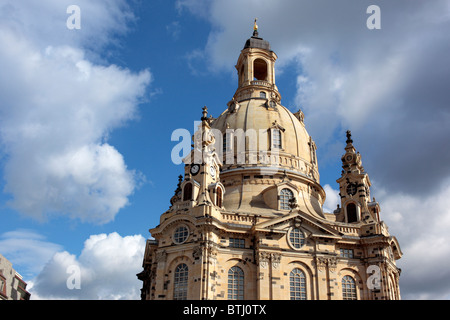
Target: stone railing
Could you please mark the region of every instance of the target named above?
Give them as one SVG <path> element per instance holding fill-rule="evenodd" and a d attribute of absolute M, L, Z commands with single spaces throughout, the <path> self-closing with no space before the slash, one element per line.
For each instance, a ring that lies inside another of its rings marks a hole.
<path fill-rule="evenodd" d="M 267 81 L 263 80 L 254 80 L 249 84 L 253 85 L 269 87 L 272 87 L 272 84 Z"/>
<path fill-rule="evenodd" d="M 346 235 L 355 236 L 359 236 L 360 234 L 360 228 L 356 227 L 348 226 L 335 225 L 333 226 L 337 231 L 341 232 Z"/>

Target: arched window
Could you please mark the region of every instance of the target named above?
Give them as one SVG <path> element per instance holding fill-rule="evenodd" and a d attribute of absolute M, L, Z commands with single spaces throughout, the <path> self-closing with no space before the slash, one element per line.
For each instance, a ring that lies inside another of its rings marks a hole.
<path fill-rule="evenodd" d="M 342 292 L 343 300 L 357 300 L 356 289 L 356 284 L 354 279 L 350 276 L 344 276 L 342 279 Z"/>
<path fill-rule="evenodd" d="M 253 68 L 254 66 L 253 72 L 254 70 L 254 78 L 257 80 L 267 80 L 267 63 L 262 59 L 257 59 L 254 61 Z"/>
<path fill-rule="evenodd" d="M 192 200 L 192 185 L 191 183 L 187 183 L 184 188 L 183 199 L 183 201 L 190 200 Z"/>
<path fill-rule="evenodd" d="M 357 216 L 357 209 L 355 204 L 353 203 L 349 203 L 347 206 L 347 222 L 349 223 L 356 222 L 358 221 Z"/>
<path fill-rule="evenodd" d="M 294 197 L 293 193 L 290 189 L 284 188 L 286 189 L 282 189 L 280 195 L 280 209 L 283 210 L 290 210 L 289 204 L 289 200 L 293 198 Z"/>
<path fill-rule="evenodd" d="M 178 265 L 175 270 L 174 277 L 174 288 L 173 299 L 176 300 L 186 300 L 187 298 L 188 284 L 188 267 L 187 265 L 183 263 Z"/>
<path fill-rule="evenodd" d="M 222 206 L 222 202 L 223 194 L 221 186 L 220 188 L 219 186 L 216 190 L 216 205 L 221 208 Z"/>
<path fill-rule="evenodd" d="M 228 270 L 228 300 L 243 300 L 244 298 L 244 273 L 242 269 L 236 266 L 233 267 Z"/>
<path fill-rule="evenodd" d="M 296 268 L 291 271 L 290 276 L 290 299 L 293 300 L 305 300 L 307 299 L 306 292 L 306 278 L 304 274 L 299 268 Z"/>
<path fill-rule="evenodd" d="M 266 92 L 262 91 L 260 93 L 260 98 L 266 99 Z"/>

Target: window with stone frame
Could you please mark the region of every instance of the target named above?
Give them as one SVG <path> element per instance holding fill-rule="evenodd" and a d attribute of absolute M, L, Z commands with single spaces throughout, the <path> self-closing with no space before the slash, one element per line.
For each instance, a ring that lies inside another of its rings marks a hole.
<path fill-rule="evenodd" d="M 281 130 L 277 129 L 272 129 L 271 132 L 271 143 L 272 149 L 282 149 L 282 143 L 281 134 Z"/>
<path fill-rule="evenodd" d="M 355 204 L 353 203 L 349 203 L 346 208 L 347 210 L 347 222 L 350 223 L 356 222 L 358 221 L 357 208 Z"/>
<path fill-rule="evenodd" d="M 347 275 L 342 278 L 342 294 L 343 300 L 357 300 L 356 285 L 356 283 L 353 277 Z"/>
<path fill-rule="evenodd" d="M 289 189 L 285 188 L 281 190 L 279 198 L 280 204 L 279 203 L 279 208 L 282 210 L 289 210 L 291 209 L 289 205 L 289 200 L 291 200 L 294 196 L 293 192 Z"/>
<path fill-rule="evenodd" d="M 176 300 L 187 300 L 188 286 L 188 279 L 189 274 L 188 271 L 188 267 L 186 264 L 182 263 L 177 266 L 175 270 L 174 277 L 174 288 L 173 299 Z"/>
<path fill-rule="evenodd" d="M 230 238 L 229 241 L 229 247 L 238 248 L 245 248 L 245 239 L 237 238 Z"/>
<path fill-rule="evenodd" d="M 243 300 L 244 298 L 244 274 L 243 270 L 239 267 L 237 266 L 233 266 L 235 267 L 230 268 L 228 272 L 228 300 Z"/>
<path fill-rule="evenodd" d="M 291 271 L 290 276 L 290 300 L 305 300 L 307 299 L 306 290 L 306 278 L 304 273 L 298 268 L 296 268 Z"/>
<path fill-rule="evenodd" d="M 289 232 L 289 241 L 292 246 L 296 249 L 300 249 L 305 243 L 305 236 L 303 232 L 300 229 L 296 228 L 292 228 Z"/>
<path fill-rule="evenodd" d="M 189 230 L 187 226 L 183 225 L 178 227 L 177 227 L 173 234 L 173 240 L 175 244 L 180 244 L 184 243 L 187 239 L 189 235 Z"/>
<path fill-rule="evenodd" d="M 222 189 L 221 187 L 217 187 L 216 192 L 216 205 L 221 208 L 222 207 L 223 193 Z"/>
<path fill-rule="evenodd" d="M 354 256 L 353 249 L 351 249 L 341 248 L 340 251 L 340 256 L 346 258 L 353 258 Z"/>
<path fill-rule="evenodd" d="M 191 183 L 187 183 L 184 187 L 183 196 L 183 201 L 192 200 L 192 185 Z"/>

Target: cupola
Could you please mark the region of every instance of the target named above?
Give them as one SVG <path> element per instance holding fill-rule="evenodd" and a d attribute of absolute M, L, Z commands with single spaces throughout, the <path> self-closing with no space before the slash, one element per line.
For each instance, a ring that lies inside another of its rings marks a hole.
<path fill-rule="evenodd" d="M 238 88 L 233 98 L 238 102 L 251 98 L 259 98 L 273 100 L 279 102 L 281 97 L 275 84 L 275 62 L 278 56 L 271 50 L 269 42 L 260 37 L 259 38 L 258 27 L 255 20 L 254 30 L 252 37 L 247 40 L 235 66 L 238 73 Z"/>

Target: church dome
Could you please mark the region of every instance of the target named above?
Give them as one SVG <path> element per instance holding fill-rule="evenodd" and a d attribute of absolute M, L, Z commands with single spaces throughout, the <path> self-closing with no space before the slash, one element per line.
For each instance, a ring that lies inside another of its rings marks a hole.
<path fill-rule="evenodd" d="M 259 48 L 267 50 L 270 50 L 270 43 L 267 41 L 259 37 L 255 34 L 252 37 L 247 40 L 244 46 L 244 49 L 249 48 Z"/>
<path fill-rule="evenodd" d="M 237 132 L 246 136 L 244 149 L 247 154 L 252 151 L 256 151 L 258 157 L 265 151 L 269 154 L 275 154 L 274 147 L 280 147 L 276 151 L 279 158 L 277 165 L 284 170 L 290 170 L 313 179 L 318 183 L 319 177 L 314 142 L 308 133 L 303 122 L 303 114 L 300 110 L 294 114 L 281 104 L 273 103 L 263 98 L 251 98 L 239 102 L 235 102 L 212 123 L 212 128 L 220 130 L 223 135 L 229 134 L 223 138 L 224 169 L 239 165 L 253 167 L 259 163 L 258 159 L 254 159 L 253 164 L 247 156 L 246 163 L 238 163 L 237 154 L 231 163 L 227 163 L 226 158 L 227 144 L 230 145 L 230 138 L 233 134 L 234 144 L 237 144 Z"/>
<path fill-rule="evenodd" d="M 326 195 L 320 184 L 315 144 L 305 127 L 303 114 L 301 109 L 294 113 L 281 104 L 281 96 L 275 83 L 275 70 L 274 66 L 277 56 L 270 48 L 270 44 L 258 36 L 256 26 L 253 35 L 246 43 L 237 61 L 236 68 L 238 75 L 238 86 L 234 95 L 227 105 L 227 109 L 216 119 L 210 119 L 211 128 L 215 130 L 215 135 L 221 137 L 222 144 L 216 144 L 216 151 L 222 160 L 220 179 L 226 189 L 223 205 L 229 210 L 264 213 L 278 211 L 282 206 L 279 199 L 283 190 L 288 189 L 298 201 L 303 201 L 302 210 L 317 216 L 323 217 L 322 206 Z"/>

